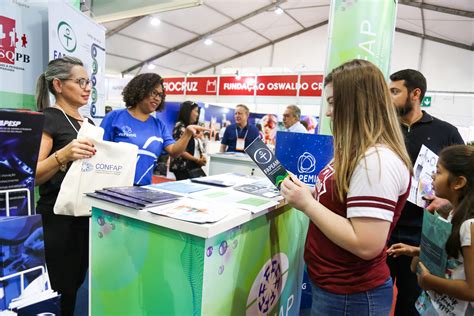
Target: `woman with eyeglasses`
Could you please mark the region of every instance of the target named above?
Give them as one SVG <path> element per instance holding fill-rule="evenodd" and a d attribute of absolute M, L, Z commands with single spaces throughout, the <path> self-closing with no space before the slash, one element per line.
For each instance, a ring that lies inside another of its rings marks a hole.
<path fill-rule="evenodd" d="M 206 176 L 205 172 L 202 170 L 202 166 L 205 166 L 207 161 L 204 155 L 204 147 L 200 138 L 199 137 L 195 137 L 189 140 L 185 151 L 178 157 L 171 159 L 170 170 L 175 174 L 176 180 L 180 180 L 199 177 Z M 196 124 L 198 121 L 200 110 L 199 106 L 197 103 L 190 101 L 185 101 L 180 105 L 180 109 L 178 115 L 178 120 L 173 130 L 173 138 L 178 141 L 183 135 L 187 127 L 191 124 Z"/>
<path fill-rule="evenodd" d="M 85 119 L 79 112 L 79 108 L 87 104 L 91 90 L 91 83 L 81 60 L 73 57 L 64 57 L 49 62 L 45 72 L 39 76 L 37 83 L 36 102 L 39 110 L 43 112 L 45 119 L 36 173 L 36 183 L 39 187 L 40 196 L 36 208 L 36 212 L 42 215 L 45 249 L 45 257 L 52 288 L 61 294 L 61 309 L 63 315 L 73 315 L 74 311 L 77 290 L 84 281 L 88 265 L 88 238 L 89 234 L 88 225 L 89 218 L 57 215 L 52 212 L 63 180 L 73 160 L 91 158 L 95 153 L 94 145 L 88 141 L 76 139 L 78 131 Z M 50 107 L 48 90 L 55 96 L 55 104 Z"/>
<path fill-rule="evenodd" d="M 155 111 L 160 112 L 164 110 L 165 97 L 163 83 L 163 79 L 159 75 L 152 73 L 145 73 L 135 77 L 127 84 L 122 93 L 126 109 L 116 110 L 109 113 L 103 120 L 101 124 L 105 131 L 104 136 L 104 140 L 119 142 L 127 142 L 137 145 L 139 149 L 134 182 L 135 185 L 146 185 L 151 184 L 153 171 L 155 169 L 157 161 L 163 150 L 169 153 L 172 157 L 176 157 L 184 152 L 190 139 L 198 132 L 206 129 L 196 125 L 188 125 L 185 130 L 182 137 L 177 141 L 175 141 L 161 120 L 151 115 Z"/>

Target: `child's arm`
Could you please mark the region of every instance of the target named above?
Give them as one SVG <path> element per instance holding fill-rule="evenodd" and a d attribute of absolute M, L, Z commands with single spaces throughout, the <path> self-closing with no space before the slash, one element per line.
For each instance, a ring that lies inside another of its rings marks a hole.
<path fill-rule="evenodd" d="M 398 244 L 394 244 L 388 249 L 387 250 L 387 255 L 392 256 L 395 258 L 401 255 L 410 256 L 410 257 L 419 256 L 420 252 L 420 247 L 413 246 L 402 243 L 396 243 Z"/>
<path fill-rule="evenodd" d="M 432 275 L 424 265 L 419 261 L 419 266 L 421 271 L 417 276 L 420 287 L 425 290 L 432 290 L 438 293 L 442 293 L 461 300 L 470 301 L 474 301 L 474 244 L 470 246 L 466 246 L 462 247 L 462 251 L 464 259 L 464 265 L 466 280 L 454 280 L 442 278 Z M 471 226 L 471 241 L 474 241 L 474 223 Z"/>

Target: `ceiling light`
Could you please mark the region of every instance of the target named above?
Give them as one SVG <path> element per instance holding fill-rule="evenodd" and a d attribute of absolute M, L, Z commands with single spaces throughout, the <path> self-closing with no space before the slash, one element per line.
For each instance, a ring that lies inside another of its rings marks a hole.
<path fill-rule="evenodd" d="M 205 38 L 204 44 L 207 45 L 208 45 L 208 46 L 213 44 L 213 40 L 209 38 L 207 38 L 206 40 Z"/>
<path fill-rule="evenodd" d="M 153 17 L 150 22 L 152 26 L 158 26 L 161 22 L 158 18 L 154 17 Z"/>
<path fill-rule="evenodd" d="M 281 7 L 277 7 L 274 12 L 278 15 L 282 14 L 284 11 Z"/>
<path fill-rule="evenodd" d="M 147 65 L 149 66 L 147 66 L 149 70 L 154 70 L 156 67 L 157 66 L 151 63 L 149 64 Z"/>

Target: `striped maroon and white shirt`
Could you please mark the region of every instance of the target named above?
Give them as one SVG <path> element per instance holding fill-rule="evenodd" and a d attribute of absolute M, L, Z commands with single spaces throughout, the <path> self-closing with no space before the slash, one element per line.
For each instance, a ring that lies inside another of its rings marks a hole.
<path fill-rule="evenodd" d="M 387 240 L 400 215 L 409 193 L 410 179 L 409 171 L 400 158 L 391 150 L 383 146 L 377 146 L 369 149 L 354 171 L 350 184 L 348 193 L 344 202 L 340 202 L 334 190 L 335 185 L 334 172 L 332 164 L 325 167 L 319 174 L 315 192 L 315 196 L 318 201 L 330 210 L 346 218 L 361 217 L 377 218 L 391 222 L 390 229 Z M 364 260 L 336 245 L 323 234 L 314 224 L 310 222 L 305 248 L 305 259 L 310 277 L 315 284 L 327 291 L 338 294 L 351 294 L 369 290 L 381 285 L 388 279 L 390 275 L 386 260 L 385 248 L 376 258 L 369 260 Z"/>

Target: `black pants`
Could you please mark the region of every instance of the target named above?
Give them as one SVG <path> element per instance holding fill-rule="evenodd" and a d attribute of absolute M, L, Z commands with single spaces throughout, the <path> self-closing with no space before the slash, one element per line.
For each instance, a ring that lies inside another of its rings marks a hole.
<path fill-rule="evenodd" d="M 415 307 L 415 303 L 422 291 L 420 287 L 418 286 L 416 274 L 412 272 L 410 268 L 412 257 L 406 256 L 400 256 L 396 258 L 390 257 L 387 258 L 387 263 L 390 269 L 391 276 L 397 287 L 398 292 L 395 309 L 395 316 L 411 316 L 409 315 L 418 316 L 419 314 Z M 390 244 L 401 242 L 417 246 L 419 245 L 419 229 L 413 231 L 411 235 L 412 238 L 401 238 L 396 232 L 392 233 Z"/>
<path fill-rule="evenodd" d="M 56 215 L 48 212 L 41 212 L 41 208 L 36 210 L 42 214 L 44 234 L 46 264 L 51 283 L 51 288 L 61 294 L 61 308 L 63 316 L 73 315 L 76 301 L 76 295 L 85 278 L 88 266 L 89 242 L 89 217 L 77 217 Z"/>
<path fill-rule="evenodd" d="M 181 180 L 199 177 L 203 177 L 206 176 L 205 172 L 200 168 L 193 168 L 195 169 L 185 170 L 177 170 L 172 172 L 175 174 L 176 180 Z"/>

